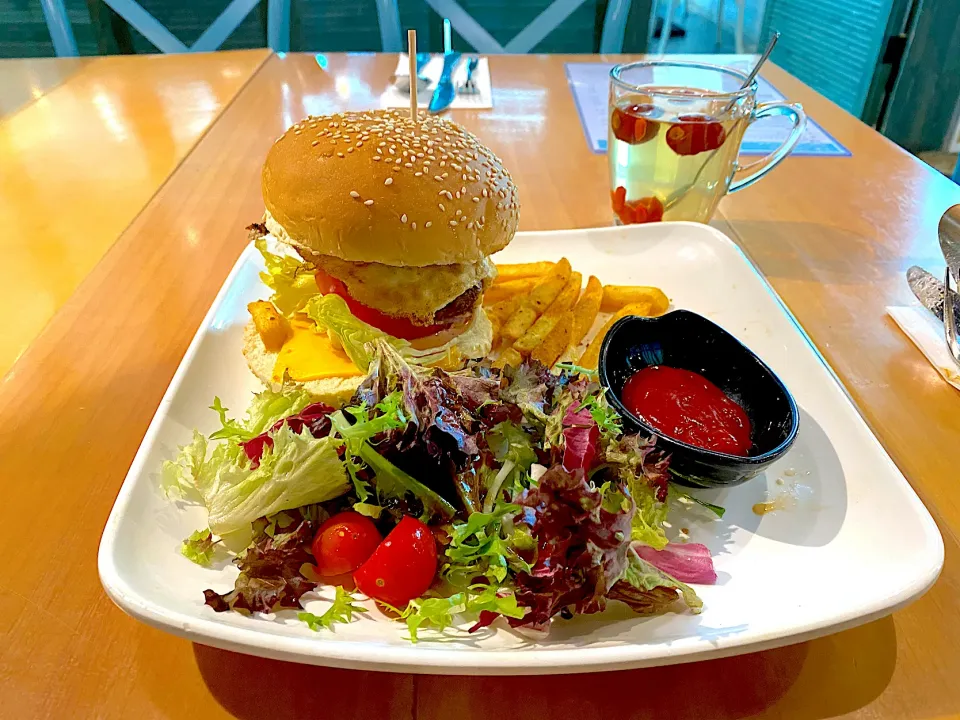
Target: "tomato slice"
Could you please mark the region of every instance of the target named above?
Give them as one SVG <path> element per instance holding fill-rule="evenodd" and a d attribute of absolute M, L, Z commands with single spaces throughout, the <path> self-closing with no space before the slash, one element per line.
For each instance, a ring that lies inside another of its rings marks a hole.
<path fill-rule="evenodd" d="M 357 319 L 381 330 L 394 337 L 407 340 L 412 340 L 430 336 L 449 328 L 452 323 L 443 323 L 424 326 L 415 325 L 407 319 L 388 315 L 366 305 L 360 303 L 350 296 L 344 283 L 338 279 L 318 269 L 315 276 L 317 286 L 323 294 L 336 294 L 343 298 L 351 312 Z"/>
<path fill-rule="evenodd" d="M 346 511 L 337 514 L 325 521 L 318 530 L 313 542 L 312 549 L 319 574 L 326 577 L 341 575 L 352 572 L 361 566 L 374 552 L 383 538 L 371 519 L 356 512 Z"/>
<path fill-rule="evenodd" d="M 408 602 L 423 595 L 432 584 L 437 570 L 437 551 L 434 536 L 428 527 L 413 517 L 405 516 L 376 549 L 371 556 L 353 575 L 358 590 L 369 596 L 401 610 Z"/>

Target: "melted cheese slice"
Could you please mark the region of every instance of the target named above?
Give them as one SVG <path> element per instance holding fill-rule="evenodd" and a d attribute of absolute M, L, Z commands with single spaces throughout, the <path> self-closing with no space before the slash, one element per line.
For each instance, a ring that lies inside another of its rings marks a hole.
<path fill-rule="evenodd" d="M 279 383 L 283 381 L 285 371 L 291 380 L 302 382 L 333 377 L 349 377 L 361 375 L 360 371 L 343 351 L 341 347 L 325 334 L 318 334 L 312 321 L 295 317 L 291 322 L 292 336 L 287 340 L 279 351 L 273 371 L 273 381 Z"/>

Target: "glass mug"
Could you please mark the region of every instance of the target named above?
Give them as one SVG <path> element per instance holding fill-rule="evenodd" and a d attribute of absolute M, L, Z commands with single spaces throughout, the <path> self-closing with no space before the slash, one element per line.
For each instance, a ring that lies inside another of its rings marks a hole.
<path fill-rule="evenodd" d="M 708 222 L 723 195 L 751 185 L 788 155 L 800 139 L 807 119 L 800 105 L 782 102 L 756 103 L 757 83 L 740 90 L 748 75 L 735 70 L 701 63 L 657 60 L 617 65 L 611 70 L 608 134 L 608 151 L 612 207 L 618 223 L 628 224 L 669 220 Z M 739 147 L 747 127 L 757 119 L 785 114 L 794 124 L 786 140 L 772 154 L 743 166 L 738 163 Z M 739 170 L 749 174 L 734 181 L 734 176 Z"/>

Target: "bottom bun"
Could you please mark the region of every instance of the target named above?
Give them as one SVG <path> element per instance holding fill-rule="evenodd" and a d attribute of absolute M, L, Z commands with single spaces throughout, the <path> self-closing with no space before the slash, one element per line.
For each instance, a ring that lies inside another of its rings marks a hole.
<path fill-rule="evenodd" d="M 244 329 L 244 341 L 243 354 L 251 371 L 267 387 L 276 392 L 282 391 L 284 384 L 288 387 L 300 386 L 317 402 L 323 402 L 336 408 L 341 407 L 349 402 L 365 375 L 349 377 L 334 377 L 298 382 L 287 379 L 283 384 L 273 382 L 272 377 L 278 353 L 266 349 L 251 319 Z"/>
<path fill-rule="evenodd" d="M 288 379 L 282 384 L 272 380 L 278 353 L 266 349 L 252 320 L 245 326 L 243 354 L 252 373 L 271 390 L 280 391 L 284 387 L 300 386 L 316 400 L 338 408 L 349 402 L 366 374 L 349 377 L 333 377 L 301 382 Z M 491 350 L 493 335 L 492 324 L 482 308 L 478 308 L 473 320 L 463 333 L 443 346 L 420 352 L 434 355 L 438 350 L 449 349 L 455 350 L 454 354 L 463 360 L 487 358 Z"/>

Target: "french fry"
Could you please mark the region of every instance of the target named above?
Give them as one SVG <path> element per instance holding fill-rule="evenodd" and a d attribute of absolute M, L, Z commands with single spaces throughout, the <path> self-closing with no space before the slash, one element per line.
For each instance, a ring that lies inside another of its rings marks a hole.
<path fill-rule="evenodd" d="M 538 278 L 549 273 L 555 264 L 551 262 L 543 261 L 539 262 L 497 265 L 498 277 L 495 282 L 500 283 L 509 282 L 516 279 L 525 278 Z"/>
<path fill-rule="evenodd" d="M 248 304 L 247 308 L 251 315 L 255 326 L 266 349 L 271 352 L 278 352 L 292 333 L 289 321 L 281 315 L 270 301 L 256 301 Z"/>
<path fill-rule="evenodd" d="M 669 308 L 669 300 L 662 290 L 656 287 L 642 286 L 630 286 L 606 285 L 603 289 L 603 295 L 600 307 L 600 312 L 614 312 L 628 305 L 637 304 L 646 304 L 649 309 L 643 315 L 654 316 L 662 315 Z"/>
<path fill-rule="evenodd" d="M 573 318 L 571 314 L 565 313 L 541 343 L 534 348 L 531 354 L 531 359 L 538 361 L 551 368 L 557 361 L 570 343 Z"/>
<path fill-rule="evenodd" d="M 523 361 L 523 359 L 517 351 L 512 348 L 506 348 L 493 364 L 496 367 L 501 369 L 508 365 L 516 367 L 520 365 Z"/>
<path fill-rule="evenodd" d="M 587 285 L 573 309 L 573 326 L 571 332 L 570 345 L 575 347 L 580 344 L 595 321 L 600 307 L 603 294 L 603 286 L 595 276 L 590 276 Z"/>
<path fill-rule="evenodd" d="M 510 345 L 517 340 L 535 323 L 537 319 L 552 303 L 564 288 L 572 273 L 572 269 L 568 260 L 563 258 L 536 284 L 528 295 L 522 298 L 520 305 L 506 321 L 502 329 L 502 337 Z"/>
<path fill-rule="evenodd" d="M 531 277 L 512 280 L 505 282 L 498 282 L 491 286 L 484 294 L 484 304 L 494 304 L 498 302 L 530 292 L 537 282 L 537 278 Z"/>
<path fill-rule="evenodd" d="M 557 324 L 563 315 L 567 313 L 576 301 L 581 289 L 582 275 L 578 272 L 572 272 L 567 283 L 554 301 L 547 309 L 521 337 L 514 343 L 514 347 L 522 355 L 529 355 L 547 336 Z"/>
<path fill-rule="evenodd" d="M 648 306 L 645 302 L 626 306 L 620 309 L 609 318 L 592 340 L 578 361 L 579 366 L 589 369 L 596 369 L 603 340 L 610 329 L 617 321 L 624 317 L 631 315 L 647 316 Z"/>
<path fill-rule="evenodd" d="M 484 308 L 484 310 L 493 327 L 494 341 L 494 348 L 499 344 L 497 338 L 504 323 L 515 311 L 519 306 L 521 299 L 520 295 L 504 300 Z"/>

